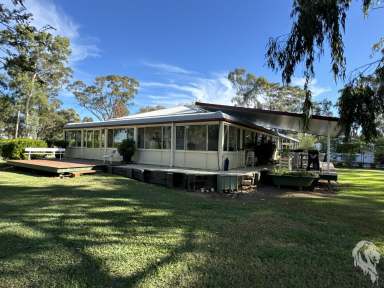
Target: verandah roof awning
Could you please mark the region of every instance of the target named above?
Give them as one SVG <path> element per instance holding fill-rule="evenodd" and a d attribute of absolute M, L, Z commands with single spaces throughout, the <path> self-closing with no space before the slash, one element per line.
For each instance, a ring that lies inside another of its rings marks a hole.
<path fill-rule="evenodd" d="M 260 109 L 239 107 L 233 106 L 214 104 L 199 102 L 195 102 L 196 106 L 209 111 L 221 111 L 227 114 L 235 117 L 239 119 L 243 119 L 256 125 L 262 126 L 268 129 L 280 129 L 301 132 L 303 131 L 304 123 L 302 114 L 278 111 L 266 110 Z M 342 127 L 339 123 L 339 118 L 333 117 L 313 115 L 309 121 L 309 129 L 305 132 L 320 136 L 327 136 L 329 130 L 329 135 L 333 137 L 338 136 L 342 131 Z"/>

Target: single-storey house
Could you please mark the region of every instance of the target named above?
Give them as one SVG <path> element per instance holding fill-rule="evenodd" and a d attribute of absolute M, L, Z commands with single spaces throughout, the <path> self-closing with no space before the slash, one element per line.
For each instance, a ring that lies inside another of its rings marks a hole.
<path fill-rule="evenodd" d="M 184 106 L 165 109 L 97 122 L 75 123 L 69 123 L 65 125 L 65 138 L 67 142 L 66 157 L 88 159 L 103 160 L 106 154 L 111 154 L 114 161 L 121 161 L 121 157 L 115 150 L 124 138 L 133 138 L 137 146 L 137 150 L 133 160 L 139 164 L 147 164 L 185 168 L 192 168 L 212 170 L 223 170 L 225 160 L 229 159 L 229 169 L 244 167 L 246 163 L 247 151 L 262 144 L 272 145 L 277 149 L 284 147 L 297 148 L 298 141 L 279 132 L 280 130 L 302 131 L 302 114 L 229 106 L 196 102 L 194 106 Z M 310 121 L 309 130 L 311 134 L 334 136 L 340 132 L 337 118 L 331 117 L 315 116 Z"/>

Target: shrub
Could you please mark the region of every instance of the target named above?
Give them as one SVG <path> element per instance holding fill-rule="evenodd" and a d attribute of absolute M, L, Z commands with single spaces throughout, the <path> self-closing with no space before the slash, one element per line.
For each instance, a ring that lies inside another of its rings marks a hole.
<path fill-rule="evenodd" d="M 67 146 L 67 142 L 64 140 L 46 140 L 48 147 L 53 147 L 66 148 Z"/>
<path fill-rule="evenodd" d="M 269 173 L 272 175 L 287 176 L 306 177 L 318 177 L 318 172 L 314 171 L 309 171 L 301 170 L 293 171 L 289 170 L 286 168 L 280 168 L 276 167 Z"/>
<path fill-rule="evenodd" d="M 136 150 L 136 148 L 135 141 L 131 139 L 125 139 L 119 144 L 118 149 L 119 154 L 122 155 L 123 159 L 124 162 L 127 163 L 131 162 L 131 159 L 134 154 Z"/>
<path fill-rule="evenodd" d="M 27 159 L 27 155 L 25 153 L 25 148 L 29 147 L 33 147 L 36 148 L 40 147 L 42 148 L 47 147 L 47 143 L 46 142 L 42 140 L 38 140 L 23 138 L 19 138 L 15 139 L 12 139 L 2 140 L 0 145 L 1 147 L 1 156 L 5 159 L 13 159 L 18 160 Z"/>

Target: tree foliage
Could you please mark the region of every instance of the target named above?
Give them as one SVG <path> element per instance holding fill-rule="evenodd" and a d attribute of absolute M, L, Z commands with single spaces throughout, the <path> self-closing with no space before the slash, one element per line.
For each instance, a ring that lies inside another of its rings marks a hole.
<path fill-rule="evenodd" d="M 353 131 L 355 131 L 361 127 L 362 133 L 366 141 L 371 141 L 379 135 L 380 129 L 378 125 L 381 118 L 378 115 L 382 116 L 384 112 L 384 85 L 381 81 L 371 76 L 369 77 L 359 77 L 356 81 L 345 86 L 341 91 L 341 95 L 338 102 L 339 111 L 342 123 L 344 123 L 347 140 Z"/>
<path fill-rule="evenodd" d="M 82 81 L 78 80 L 71 84 L 68 88 L 75 96 L 79 104 L 90 112 L 99 120 L 107 120 L 112 118 L 124 116 L 128 114 L 127 105 L 131 103 L 138 90 L 139 84 L 137 80 L 126 76 L 112 75 L 102 76 L 96 78 L 93 85 L 87 85 Z"/>
<path fill-rule="evenodd" d="M 67 82 L 72 70 L 68 67 L 68 58 L 70 54 L 70 44 L 67 38 L 53 35 L 47 31 L 39 31 L 35 28 L 27 25 L 17 25 L 12 32 L 5 30 L 0 32 L 0 41 L 15 42 L 14 49 L 5 59 L 5 63 L 4 68 L 9 78 L 9 82 L 8 87 L 12 92 L 20 109 L 24 112 L 26 129 L 26 136 L 29 136 L 31 128 L 29 121 L 30 112 L 38 106 L 47 106 L 50 100 L 56 98 L 61 87 Z"/>
<path fill-rule="evenodd" d="M 93 118 L 88 116 L 87 116 L 83 117 L 84 118 L 80 121 L 83 122 L 93 122 Z"/>
<path fill-rule="evenodd" d="M 291 30 L 288 34 L 275 38 L 271 38 L 268 44 L 266 56 L 268 66 L 275 70 L 281 70 L 283 82 L 290 83 L 296 69 L 299 64 L 304 63 L 304 75 L 306 79 L 305 91 L 308 90 L 308 85 L 310 80 L 314 75 L 314 66 L 315 60 L 323 55 L 325 49 L 325 45 L 328 44 L 331 58 L 331 66 L 335 79 L 345 79 L 346 63 L 346 59 L 344 53 L 344 46 L 343 35 L 345 28 L 347 16 L 352 0 L 329 0 L 325 1 L 321 0 L 312 1 L 300 0 L 294 0 L 291 15 L 293 22 Z M 354 100 L 355 105 L 347 105 L 343 99 L 338 102 L 343 105 L 340 109 L 342 121 L 348 127 L 362 124 L 359 118 L 364 117 L 361 115 L 353 115 L 361 112 L 354 108 L 366 105 L 367 99 L 355 97 Z M 362 77 L 362 74 L 374 66 L 374 74 L 382 76 L 380 71 L 383 67 L 384 63 L 384 54 L 382 53 L 378 59 L 360 68 L 357 77 L 352 77 L 355 79 Z M 373 122 L 366 121 L 362 130 L 367 140 L 375 135 Z M 355 88 L 361 92 L 361 84 L 353 84 L 347 84 L 344 90 L 344 99 L 352 98 L 352 94 L 357 95 L 359 92 L 351 93 L 351 88 Z M 363 11 L 366 15 L 370 9 L 376 5 L 381 1 L 367 0 L 362 0 Z M 307 93 L 303 111 L 308 119 L 312 110 L 311 103 L 311 95 Z M 374 46 L 374 51 L 381 51 L 384 39 L 380 39 Z M 371 110 L 369 118 L 372 119 L 378 117 L 375 110 Z M 362 112 L 367 118 L 367 113 Z M 382 83 L 384 78 L 380 78 Z"/>
<path fill-rule="evenodd" d="M 165 107 L 161 105 L 157 105 L 153 106 L 145 106 L 140 108 L 138 113 L 142 113 L 154 111 L 158 110 L 165 109 Z"/>
<path fill-rule="evenodd" d="M 57 129 L 60 125 L 54 121 L 57 121 L 61 112 L 60 103 L 56 98 L 59 91 L 71 75 L 71 70 L 68 66 L 68 58 L 70 54 L 70 44 L 67 38 L 50 34 L 52 27 L 43 27 L 39 30 L 31 24 L 32 15 L 26 11 L 22 0 L 15 0 L 8 4 L 0 4 L 0 30 L 1 68 L 0 83 L 1 87 L 0 104 L 3 109 L 0 119 L 2 133 L 8 136 L 13 136 L 18 121 L 17 115 L 20 115 L 19 135 L 30 137 L 41 137 L 45 138 L 50 126 L 55 126 L 51 131 L 57 133 L 62 133 Z"/>
<path fill-rule="evenodd" d="M 292 112 L 300 113 L 305 99 L 306 92 L 301 88 L 297 86 L 282 85 L 278 83 L 269 82 L 265 77 L 258 77 L 251 73 L 246 72 L 246 69 L 238 68 L 228 74 L 228 78 L 236 90 L 236 96 L 231 100 L 235 105 L 239 106 L 272 110 Z M 313 103 L 315 114 L 322 115 L 328 115 L 332 114 L 331 110 L 332 102 L 324 99 L 322 102 L 315 102 Z"/>

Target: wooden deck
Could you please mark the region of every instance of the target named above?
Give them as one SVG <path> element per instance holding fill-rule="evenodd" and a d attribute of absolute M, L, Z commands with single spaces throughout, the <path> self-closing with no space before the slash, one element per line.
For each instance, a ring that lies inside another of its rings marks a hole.
<path fill-rule="evenodd" d="M 180 173 L 188 175 L 205 176 L 203 175 L 211 176 L 209 175 L 232 176 L 252 176 L 257 173 L 264 169 L 270 169 L 274 166 L 268 165 L 261 166 L 231 169 L 227 171 L 222 171 L 210 170 L 187 168 L 173 167 L 161 166 L 157 165 L 139 164 L 126 164 L 124 165 L 116 165 L 112 167 L 115 169 L 135 169 L 143 171 L 157 171 L 169 173 Z"/>
<path fill-rule="evenodd" d="M 71 173 L 80 172 L 90 171 L 99 166 L 104 165 L 98 162 L 94 162 L 83 160 L 74 160 L 69 160 L 10 160 L 6 162 L 13 166 L 52 173 L 59 174 Z"/>

